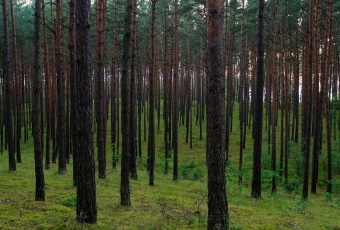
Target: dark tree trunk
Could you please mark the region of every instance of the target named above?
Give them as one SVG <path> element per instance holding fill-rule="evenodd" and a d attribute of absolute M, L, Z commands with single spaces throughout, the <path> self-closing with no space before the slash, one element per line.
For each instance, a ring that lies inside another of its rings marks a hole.
<path fill-rule="evenodd" d="M 302 89 L 303 87 L 302 94 L 302 152 L 304 159 L 304 170 L 303 181 L 302 196 L 302 200 L 308 200 L 308 192 L 309 172 L 310 150 L 311 123 L 312 103 L 312 87 L 313 65 L 313 53 L 314 47 L 313 40 L 314 30 L 313 32 L 314 22 L 313 24 L 314 18 L 314 1 L 310 0 L 309 13 L 309 27 L 307 47 L 307 51 L 304 59 L 306 68 L 302 77 Z"/>
<path fill-rule="evenodd" d="M 35 0 L 35 22 L 34 45 L 34 70 L 33 101 L 32 115 L 33 135 L 34 141 L 35 175 L 36 179 L 35 198 L 36 201 L 44 201 L 45 199 L 44 179 L 43 158 L 42 141 L 41 139 L 42 127 L 40 122 L 41 118 L 41 109 L 40 96 L 41 92 L 40 75 L 40 62 L 39 58 L 40 54 L 40 36 L 41 14 L 41 0 Z"/>
<path fill-rule="evenodd" d="M 165 164 L 164 169 L 164 174 L 167 174 L 169 169 L 168 159 L 169 157 L 169 129 L 170 131 L 169 122 L 169 108 L 168 110 L 169 104 L 169 91 L 171 90 L 168 90 L 169 85 L 168 66 L 167 64 L 168 60 L 168 44 L 167 19 L 167 13 L 168 7 L 169 6 L 165 5 L 164 10 L 164 57 L 163 64 L 164 62 L 163 70 L 164 100 L 163 108 L 164 130 L 164 149 L 165 153 L 164 164 Z"/>
<path fill-rule="evenodd" d="M 156 6 L 156 1 L 158 0 L 151 0 L 152 4 L 151 9 L 152 7 L 151 26 L 151 58 L 149 78 L 149 120 L 148 141 L 149 171 L 149 184 L 150 186 L 154 186 L 154 174 L 155 154 L 155 127 L 154 123 L 155 123 L 154 119 L 155 93 L 155 71 L 156 73 L 155 66 L 155 28 Z"/>
<path fill-rule="evenodd" d="M 130 141 L 131 139 L 130 146 L 130 167 L 131 179 L 138 180 L 137 167 L 137 156 L 136 123 L 136 109 L 135 105 L 136 93 L 135 94 L 136 88 L 136 69 L 137 64 L 136 60 L 137 60 L 136 56 L 137 50 L 137 0 L 133 0 L 133 12 L 132 40 L 131 59 L 130 82 L 130 96 L 129 100 L 130 106 L 130 112 L 129 116 L 130 122 Z"/>
<path fill-rule="evenodd" d="M 252 185 L 252 189 L 251 193 L 253 198 L 261 198 L 261 165 L 262 143 L 262 134 L 263 112 L 263 95 L 264 73 L 264 38 L 263 34 L 264 26 L 264 7 L 265 5 L 264 0 L 258 0 L 259 7 L 258 14 L 258 33 L 257 56 L 257 69 L 256 90 L 255 101 L 254 101 L 256 109 L 254 115 L 254 135 L 253 158 L 253 162 Z"/>
<path fill-rule="evenodd" d="M 174 0 L 174 63 L 173 84 L 172 111 L 172 144 L 174 157 L 173 160 L 174 163 L 173 168 L 173 180 L 176 181 L 178 180 L 178 95 L 178 88 L 177 90 L 178 84 L 178 76 L 179 62 L 178 57 L 179 59 L 178 48 L 178 0 Z"/>
<path fill-rule="evenodd" d="M 46 117 L 46 132 L 45 136 L 46 140 L 45 155 L 45 169 L 50 169 L 50 161 L 51 163 L 50 154 L 50 140 L 51 134 L 50 136 L 51 130 L 51 109 L 50 98 L 51 93 L 50 86 L 51 88 L 50 79 L 51 75 L 50 77 L 49 56 L 48 50 L 47 35 L 47 28 L 48 27 L 44 26 L 44 60 L 45 82 L 45 95 Z M 45 4 L 44 0 L 42 0 L 43 25 L 44 24 L 46 23 L 46 11 Z"/>
<path fill-rule="evenodd" d="M 76 114 L 77 106 L 77 89 L 76 66 L 76 57 L 75 53 L 76 49 L 75 44 L 76 46 L 75 35 L 76 31 L 75 30 L 75 18 L 76 0 L 70 0 L 69 5 L 70 9 L 69 10 L 69 26 L 68 30 L 69 36 L 69 42 L 68 47 L 69 51 L 70 79 L 70 101 L 71 105 L 70 112 L 70 119 L 71 123 L 70 125 L 71 143 L 73 162 L 73 183 L 76 187 L 77 177 L 77 168 L 79 156 L 77 155 L 78 153 L 76 150 L 76 142 L 75 138 L 76 122 L 75 122 L 77 118 Z"/>
<path fill-rule="evenodd" d="M 225 89 L 224 85 L 223 60 L 222 54 L 223 54 L 222 18 L 223 0 L 209 0 L 207 4 L 208 8 L 208 18 L 208 73 L 207 112 L 208 116 L 207 127 L 207 152 L 208 182 L 208 229 L 229 229 L 229 223 L 228 206 L 226 194 L 225 161 L 224 151 L 225 145 L 225 136 L 224 103 Z"/>
<path fill-rule="evenodd" d="M 98 162 L 98 170 L 99 178 L 106 179 L 106 151 L 105 124 L 106 124 L 104 112 L 104 60 L 104 33 L 105 29 L 104 27 L 105 23 L 104 18 L 104 12 L 106 9 L 105 0 L 97 0 L 97 35 L 96 52 L 97 56 L 96 60 L 97 68 L 97 72 L 95 80 L 95 92 L 96 94 L 95 99 L 95 103 L 97 130 Z"/>
<path fill-rule="evenodd" d="M 122 148 L 121 171 L 121 185 L 120 187 L 121 205 L 131 206 L 130 197 L 130 186 L 129 177 L 130 169 L 129 171 L 130 153 L 130 143 L 129 118 L 130 109 L 129 106 L 129 71 L 128 67 L 129 67 L 130 52 L 132 32 L 131 30 L 132 22 L 132 0 L 127 0 L 126 5 L 124 33 L 123 51 L 122 66 L 121 88 L 122 110 Z"/>
<path fill-rule="evenodd" d="M 3 48 L 3 74 L 5 93 L 5 107 L 4 112 L 5 133 L 6 135 L 5 142 L 8 146 L 9 160 L 9 171 L 16 171 L 15 150 L 14 150 L 13 127 L 13 86 L 11 76 L 12 76 L 10 68 L 9 38 L 8 17 L 7 5 L 6 0 L 2 0 L 3 16 L 3 28 L 4 38 L 3 43 L 4 41 Z"/>
<path fill-rule="evenodd" d="M 92 91 L 91 68 L 91 50 L 90 13 L 91 5 L 90 0 L 76 0 L 76 16 L 77 20 L 76 29 L 77 33 L 76 40 L 77 54 L 76 61 L 76 79 L 77 87 L 76 91 L 77 99 L 77 105 L 75 125 L 76 129 L 73 133 L 76 147 L 75 151 L 78 158 L 76 167 L 77 173 L 77 205 L 76 218 L 78 222 L 90 223 L 91 224 L 96 223 L 97 219 L 96 194 L 95 171 L 93 137 L 93 131 L 92 100 Z"/>
<path fill-rule="evenodd" d="M 17 37 L 16 26 L 14 10 L 14 5 L 13 0 L 10 1 L 11 7 L 11 14 L 12 30 L 13 52 L 13 64 L 14 72 L 13 70 L 14 76 L 14 104 L 15 108 L 14 111 L 15 127 L 14 125 L 15 130 L 14 139 L 15 143 L 16 159 L 18 163 L 22 163 L 21 156 L 20 142 L 21 134 L 21 107 L 20 98 L 21 100 L 20 93 L 20 83 L 18 59 Z"/>
<path fill-rule="evenodd" d="M 57 120 L 57 150 L 59 155 L 58 162 L 58 174 L 62 174 L 66 173 L 66 165 L 65 142 L 65 133 L 66 135 L 65 128 L 65 77 L 63 72 L 62 41 L 62 0 L 57 0 L 56 3 L 56 62 L 56 66 L 57 88 L 58 99 Z"/>
<path fill-rule="evenodd" d="M 111 88 L 111 134 L 112 158 L 112 168 L 116 168 L 117 164 L 118 156 L 117 152 L 118 150 L 117 129 L 117 117 L 119 117 L 118 113 L 118 109 L 117 102 L 119 99 L 118 93 L 117 92 L 117 88 L 119 84 L 117 83 L 118 79 L 117 74 L 117 1 L 114 1 L 114 12 L 113 33 L 114 34 L 113 41 L 113 48 L 112 61 Z"/>

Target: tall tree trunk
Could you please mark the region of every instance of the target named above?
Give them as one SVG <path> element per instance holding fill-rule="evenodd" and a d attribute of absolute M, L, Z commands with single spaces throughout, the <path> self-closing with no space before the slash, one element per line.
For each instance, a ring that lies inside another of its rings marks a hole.
<path fill-rule="evenodd" d="M 314 23 L 314 0 L 310 0 L 309 13 L 309 29 L 308 36 L 305 58 L 302 60 L 305 61 L 305 66 L 306 70 L 302 76 L 302 129 L 302 152 L 304 159 L 304 168 L 303 181 L 302 196 L 302 200 L 308 200 L 308 193 L 309 171 L 310 149 L 311 124 L 312 102 L 312 87 L 313 65 L 313 52 L 314 48 L 313 39 L 314 33 L 313 29 Z"/>
<path fill-rule="evenodd" d="M 278 108 L 277 110 L 278 98 L 277 100 L 278 92 L 277 86 L 278 84 L 278 77 L 279 73 L 277 71 L 277 61 L 276 57 L 277 53 L 277 45 L 276 47 L 278 28 L 278 12 L 277 14 L 278 8 L 277 10 L 278 5 L 277 0 L 275 0 L 274 15 L 274 28 L 272 58 L 272 82 L 271 80 L 272 86 L 272 96 L 271 94 L 272 101 L 271 122 L 271 129 L 272 133 L 271 142 L 272 146 L 271 150 L 272 162 L 271 161 L 272 166 L 272 170 L 274 174 L 272 178 L 272 193 L 276 193 L 276 175 L 275 177 L 276 169 L 276 134 L 277 120 L 277 116 Z"/>
<path fill-rule="evenodd" d="M 149 166 L 149 184 L 150 186 L 154 186 L 154 174 L 155 154 L 155 129 L 154 125 L 155 121 L 154 120 L 155 95 L 155 77 L 156 73 L 155 66 L 156 66 L 155 59 L 155 33 L 156 5 L 156 1 L 158 0 L 152 0 L 151 3 L 152 4 L 151 8 L 152 12 L 151 19 L 151 51 L 149 77 L 149 119 L 148 146 Z"/>
<path fill-rule="evenodd" d="M 69 52 L 70 79 L 70 104 L 71 102 L 70 109 L 70 118 L 71 122 L 70 127 L 72 155 L 73 159 L 73 183 L 76 187 L 77 179 L 77 168 L 79 156 L 77 154 L 76 148 L 75 131 L 77 127 L 75 122 L 77 118 L 77 89 L 76 66 L 76 42 L 75 38 L 76 32 L 76 23 L 75 19 L 76 15 L 75 9 L 76 11 L 76 0 L 70 0 L 69 5 L 70 9 L 69 10 L 69 26 L 68 30 L 69 42 L 68 46 Z"/>
<path fill-rule="evenodd" d="M 163 108 L 164 130 L 164 148 L 165 152 L 164 161 L 165 166 L 164 167 L 164 174 L 167 174 L 169 169 L 168 159 L 169 157 L 169 128 L 170 130 L 169 123 L 169 108 L 168 110 L 169 102 L 169 91 L 171 90 L 168 90 L 169 86 L 168 65 L 167 66 L 168 60 L 168 35 L 167 28 L 168 30 L 167 19 L 167 13 L 168 7 L 165 3 L 164 10 L 164 53 L 163 64 L 164 62 L 163 70 L 164 100 Z"/>
<path fill-rule="evenodd" d="M 129 177 L 130 169 L 129 171 L 130 151 L 130 144 L 131 144 L 129 136 L 130 136 L 129 113 L 130 113 L 129 98 L 129 68 L 130 50 L 132 33 L 131 29 L 132 23 L 132 0 L 127 0 L 126 5 L 126 10 L 124 32 L 123 53 L 122 64 L 121 88 L 122 110 L 122 148 L 121 171 L 121 184 L 120 188 L 121 204 L 127 206 L 131 205 L 130 198 L 130 186 Z"/>
<path fill-rule="evenodd" d="M 46 132 L 45 136 L 46 140 L 45 155 L 45 169 L 50 169 L 50 147 L 51 127 L 51 105 L 50 101 L 51 97 L 51 88 L 50 90 L 51 85 L 50 80 L 51 80 L 49 60 L 48 46 L 47 39 L 47 28 L 45 25 L 44 27 L 43 37 L 44 41 L 44 61 L 45 83 L 45 93 L 46 115 Z M 44 26 L 46 23 L 46 11 L 45 4 L 44 0 L 40 1 L 42 2 L 43 24 Z"/>
<path fill-rule="evenodd" d="M 41 116 L 41 111 L 40 96 L 41 92 L 40 75 L 40 62 L 39 58 L 40 54 L 40 36 L 41 14 L 41 0 L 35 0 L 35 18 L 34 49 L 34 75 L 33 96 L 32 121 L 33 129 L 34 147 L 35 169 L 36 186 L 35 191 L 35 201 L 44 201 L 45 199 L 44 173 L 43 164 L 43 152 L 42 148 L 41 137 L 42 127 L 40 122 Z"/>
<path fill-rule="evenodd" d="M 118 0 L 114 1 L 114 12 L 113 33 L 114 37 L 113 38 L 113 48 L 112 61 L 111 88 L 111 134 L 112 158 L 112 168 L 116 168 L 118 159 L 118 150 L 117 129 L 118 125 L 117 124 L 117 120 L 119 116 L 117 103 L 118 105 L 119 103 L 119 94 L 117 88 L 119 84 L 117 82 L 118 80 L 117 73 L 117 22 L 117 1 Z"/>
<path fill-rule="evenodd" d="M 178 81 L 179 77 L 178 76 L 179 64 L 178 31 L 178 0 L 174 0 L 174 62 L 173 85 L 172 90 L 173 88 L 172 107 L 172 144 L 174 157 L 173 162 L 174 163 L 173 168 L 173 180 L 176 181 L 178 180 Z"/>
<path fill-rule="evenodd" d="M 223 3 L 222 0 L 208 0 L 207 4 L 208 8 L 208 15 L 207 19 L 208 29 L 208 74 L 207 112 L 208 116 L 207 127 L 207 148 L 208 186 L 208 229 L 229 229 L 229 221 L 228 206 L 226 194 L 225 161 L 224 151 L 225 143 L 224 104 L 225 90 L 223 68 L 223 55 L 222 16 Z"/>
<path fill-rule="evenodd" d="M 57 88 L 58 99 L 57 122 L 57 148 L 59 156 L 58 161 L 58 174 L 62 174 L 66 173 L 66 165 L 65 142 L 65 133 L 66 135 L 65 128 L 65 76 L 63 72 L 62 41 L 62 0 L 57 0 L 56 3 L 56 59 L 56 66 Z"/>
<path fill-rule="evenodd" d="M 5 131 L 6 137 L 5 139 L 8 146 L 9 162 L 9 171 L 16 171 L 15 150 L 14 150 L 13 127 L 13 86 L 11 76 L 12 76 L 10 66 L 9 38 L 8 17 L 7 5 L 6 0 L 2 0 L 3 16 L 3 31 L 4 35 L 3 46 L 3 74 L 5 93 L 5 111 L 4 115 Z"/>
<path fill-rule="evenodd" d="M 106 179 L 106 141 L 105 134 L 106 136 L 105 127 L 106 122 L 104 112 L 104 39 L 105 41 L 104 33 L 105 29 L 104 12 L 106 9 L 106 0 L 97 0 L 97 35 L 96 52 L 97 56 L 96 61 L 97 67 L 97 71 L 95 83 L 96 88 L 95 89 L 96 94 L 95 99 L 95 103 L 97 130 L 97 135 L 98 157 L 98 170 L 99 178 Z"/>
<path fill-rule="evenodd" d="M 252 185 L 252 189 L 251 193 L 253 198 L 261 198 L 261 165 L 262 143 L 262 138 L 263 108 L 263 94 L 264 72 L 264 39 L 263 35 L 264 25 L 264 7 L 265 5 L 264 0 L 258 0 L 259 9 L 258 12 L 258 33 L 257 56 L 257 69 L 256 90 L 255 101 L 254 101 L 256 109 L 254 116 L 254 134 L 253 157 L 253 162 Z"/>
<path fill-rule="evenodd" d="M 14 139 L 15 143 L 16 159 L 18 163 L 21 163 L 20 139 L 21 137 L 21 117 L 20 110 L 21 106 L 20 99 L 20 78 L 18 60 L 17 38 L 16 27 L 15 17 L 14 10 L 14 5 L 13 0 L 10 1 L 11 7 L 11 15 L 13 43 L 13 53 L 14 83 L 15 83 L 14 90 L 14 94 L 15 98 L 14 103 L 15 108 L 14 111 L 15 127 L 14 125 L 15 131 L 15 137 Z"/>
<path fill-rule="evenodd" d="M 225 149 L 226 153 L 226 159 L 228 162 L 229 156 L 229 145 L 230 133 L 232 129 L 232 113 L 233 108 L 232 104 L 233 90 L 233 76 L 234 70 L 233 72 L 233 68 L 234 40 L 234 35 L 236 19 L 236 3 L 234 0 L 232 24 L 229 44 L 229 45 L 227 65 L 227 98 L 226 107 L 227 105 L 226 112 L 226 139 L 225 143 L 226 145 Z"/>
<path fill-rule="evenodd" d="M 76 0 L 76 14 L 77 22 L 76 33 L 77 61 L 76 74 L 77 90 L 76 88 L 77 102 L 76 119 L 75 121 L 76 131 L 74 132 L 76 144 L 75 154 L 78 158 L 77 163 L 77 203 L 76 216 L 77 222 L 81 222 L 93 224 L 97 221 L 96 193 L 95 172 L 93 134 L 92 95 L 91 64 L 91 49 L 90 16 L 91 4 L 90 0 Z"/>
<path fill-rule="evenodd" d="M 331 138 L 330 115 L 330 98 L 327 92 L 330 87 L 328 81 L 327 77 L 330 75 L 331 71 L 332 55 L 331 56 L 332 32 L 332 15 L 333 1 L 331 0 L 327 2 L 326 26 L 326 30 L 324 40 L 324 59 L 323 57 L 324 62 L 321 74 L 322 86 L 322 98 L 326 113 L 326 122 L 327 144 L 327 193 L 332 194 L 332 178 L 333 180 L 332 171 L 332 157 Z"/>
<path fill-rule="evenodd" d="M 311 192 L 312 194 L 316 194 L 316 189 L 318 178 L 318 169 L 319 155 L 321 150 L 322 132 L 322 109 L 321 105 L 322 101 L 322 97 L 319 91 L 320 78 L 319 77 L 319 62 L 320 58 L 319 56 L 320 38 L 321 16 L 321 0 L 316 0 L 316 15 L 314 39 L 314 43 L 315 45 L 313 53 L 314 63 L 314 90 L 313 94 L 315 95 L 315 106 L 313 138 L 314 138 L 313 143 L 312 171 Z M 320 67 L 323 68 L 325 67 Z"/>
<path fill-rule="evenodd" d="M 136 124 L 136 102 L 135 104 L 136 96 L 136 84 L 137 60 L 136 56 L 137 50 L 137 0 L 133 0 L 133 15 L 132 24 L 133 22 L 132 29 L 132 40 L 131 59 L 130 82 L 130 97 L 129 101 L 130 105 L 130 115 L 129 113 L 130 125 L 130 167 L 131 179 L 138 180 L 137 167 L 137 161 L 136 163 L 137 155 L 137 147 Z"/>

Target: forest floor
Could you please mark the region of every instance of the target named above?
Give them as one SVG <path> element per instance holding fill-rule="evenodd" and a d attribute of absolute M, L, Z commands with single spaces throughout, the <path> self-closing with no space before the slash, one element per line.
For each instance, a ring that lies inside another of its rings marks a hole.
<path fill-rule="evenodd" d="M 120 166 L 115 169 L 111 169 L 111 150 L 108 143 L 107 156 L 107 179 L 96 179 L 98 220 L 96 225 L 78 224 L 75 219 L 76 211 L 76 190 L 73 186 L 72 175 L 72 161 L 67 166 L 67 174 L 58 176 L 57 164 L 51 164 L 51 170 L 45 170 L 45 182 L 46 202 L 34 202 L 35 177 L 34 170 L 33 143 L 32 138 L 26 143 L 22 144 L 22 163 L 17 164 L 17 171 L 9 173 L 7 150 L 0 157 L 0 229 L 206 229 L 207 213 L 207 172 L 205 164 L 205 139 L 199 141 L 198 132 L 198 127 L 194 126 L 193 135 L 193 150 L 185 142 L 185 127 L 181 126 L 179 135 L 179 171 L 180 179 L 176 182 L 172 182 L 172 157 L 169 162 L 170 170 L 168 174 L 164 174 L 164 150 L 162 146 L 163 130 L 157 132 L 155 187 L 148 186 L 148 175 L 146 169 L 146 142 L 143 143 L 143 158 L 138 160 L 138 180 L 131 180 L 131 207 L 124 207 L 120 205 Z M 284 186 L 282 182 L 278 182 L 277 193 L 271 194 L 271 182 L 272 173 L 269 166 L 270 157 L 266 151 L 267 145 L 263 144 L 263 189 L 262 198 L 258 200 L 251 198 L 251 165 L 252 141 L 248 134 L 244 156 L 244 161 L 242 174 L 243 182 L 239 185 L 238 156 L 239 152 L 238 139 L 238 125 L 234 125 L 234 129 L 231 136 L 230 159 L 227 169 L 227 192 L 229 205 L 230 223 L 230 229 L 304 229 L 309 230 L 316 229 L 340 229 L 340 186 L 338 173 L 334 185 L 334 193 L 330 195 L 325 193 L 325 153 L 320 160 L 320 177 L 317 195 L 310 195 L 307 202 L 301 201 L 301 176 L 299 176 L 301 164 L 300 149 L 299 145 L 292 144 L 291 150 L 289 183 Z M 338 144 L 336 151 L 340 152 Z"/>

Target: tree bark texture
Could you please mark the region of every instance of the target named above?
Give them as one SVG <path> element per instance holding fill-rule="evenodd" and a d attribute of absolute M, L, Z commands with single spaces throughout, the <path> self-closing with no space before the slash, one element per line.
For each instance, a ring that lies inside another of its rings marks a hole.
<path fill-rule="evenodd" d="M 33 94 L 32 121 L 33 132 L 34 144 L 35 172 L 36 181 L 35 196 L 35 201 L 44 201 L 45 199 L 44 179 L 43 158 L 42 142 L 41 137 L 42 128 L 40 120 L 41 120 L 41 109 L 40 96 L 41 92 L 40 75 L 40 59 L 39 61 L 40 53 L 40 36 L 41 14 L 41 0 L 35 0 L 35 22 L 34 45 L 34 71 Z"/>
<path fill-rule="evenodd" d="M 258 12 L 258 29 L 257 60 L 257 71 L 256 88 L 255 103 L 254 126 L 254 135 L 253 158 L 253 164 L 252 187 L 252 191 L 251 193 L 253 198 L 261 198 L 261 165 L 262 143 L 262 135 L 263 113 L 263 96 L 264 74 L 264 37 L 263 33 L 264 27 L 264 7 L 265 3 L 264 0 L 258 0 L 259 7 Z"/>
<path fill-rule="evenodd" d="M 207 156 L 208 178 L 208 229 L 228 229 L 229 224 L 228 205 L 226 195 L 225 160 L 224 152 L 225 146 L 225 130 L 224 103 L 225 89 L 224 85 L 223 60 L 222 54 L 223 54 L 222 18 L 223 0 L 218 0 L 216 1 L 210 0 L 208 2 L 208 15 L 207 19 L 208 27 L 208 90 L 207 112 L 208 116 L 207 129 Z"/>
<path fill-rule="evenodd" d="M 12 76 L 10 66 L 9 35 L 8 20 L 8 16 L 7 5 L 6 0 L 2 0 L 3 16 L 3 28 L 4 38 L 3 43 L 4 41 L 3 48 L 3 75 L 5 91 L 5 113 L 4 117 L 5 127 L 5 133 L 6 137 L 5 139 L 8 146 L 9 162 L 9 171 L 16 171 L 15 150 L 14 150 L 13 127 L 13 85 L 11 77 Z"/>
<path fill-rule="evenodd" d="M 130 128 L 129 119 L 130 110 L 129 101 L 129 68 L 130 51 L 132 32 L 131 28 L 132 24 L 132 0 L 127 0 L 126 5 L 125 19 L 124 34 L 123 49 L 122 68 L 121 87 L 122 109 L 122 148 L 121 171 L 121 184 L 120 191 L 121 201 L 121 205 L 125 205 L 127 206 L 131 205 L 130 198 L 130 187 L 129 176 L 130 172 L 129 168 L 130 156 L 130 137 L 129 126 Z"/>
<path fill-rule="evenodd" d="M 93 135 L 92 95 L 91 62 L 91 44 L 90 21 L 90 10 L 91 5 L 90 0 L 76 0 L 77 35 L 76 40 L 77 53 L 76 56 L 76 80 L 77 84 L 76 93 L 77 97 L 76 124 L 76 131 L 74 132 L 76 143 L 75 145 L 78 158 L 77 163 L 77 202 L 76 218 L 78 222 L 90 223 L 91 224 L 96 223 L 97 219 L 96 194 L 95 173 Z"/>

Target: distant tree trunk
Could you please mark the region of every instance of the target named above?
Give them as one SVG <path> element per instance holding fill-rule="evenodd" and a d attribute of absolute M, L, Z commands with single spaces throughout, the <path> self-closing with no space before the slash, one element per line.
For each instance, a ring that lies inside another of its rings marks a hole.
<path fill-rule="evenodd" d="M 177 86 L 178 88 L 178 76 L 179 62 L 178 57 L 179 59 L 178 46 L 178 0 L 174 0 L 174 61 L 173 84 L 172 91 L 173 89 L 172 104 L 172 144 L 174 157 L 173 162 L 174 162 L 173 169 L 173 180 L 176 181 L 178 180 L 178 91 Z"/>
<path fill-rule="evenodd" d="M 13 86 L 11 76 L 12 76 L 10 68 L 9 38 L 8 16 L 6 0 L 2 0 L 3 16 L 3 26 L 4 30 L 3 31 L 4 35 L 3 46 L 3 74 L 5 93 L 5 111 L 4 115 L 5 131 L 6 137 L 5 139 L 8 146 L 9 162 L 9 171 L 16 171 L 15 150 L 14 150 L 13 127 Z"/>
<path fill-rule="evenodd" d="M 121 184 L 120 188 L 121 204 L 127 206 L 131 205 L 130 198 L 130 186 L 129 177 L 130 169 L 129 171 L 130 153 L 130 133 L 129 126 L 130 128 L 129 119 L 129 115 L 130 111 L 129 104 L 129 71 L 128 67 L 129 67 L 130 52 L 132 31 L 131 32 L 132 20 L 132 0 L 127 0 L 126 4 L 125 21 L 124 32 L 123 53 L 122 64 L 121 89 L 122 111 L 122 148 L 121 171 Z"/>
<path fill-rule="evenodd" d="M 76 147 L 75 151 L 78 158 L 77 163 L 77 205 L 76 216 L 77 222 L 89 223 L 92 224 L 96 223 L 97 219 L 96 194 L 95 174 L 94 151 L 93 141 L 92 94 L 91 65 L 91 49 L 90 16 L 91 4 L 90 0 L 76 0 L 76 14 L 77 22 L 76 33 L 77 61 L 76 74 L 77 90 L 76 88 L 77 101 L 77 105 L 75 125 L 76 129 L 73 133 Z"/>
<path fill-rule="evenodd" d="M 40 99 L 41 90 L 40 77 L 40 62 L 39 58 L 40 54 L 40 36 L 41 14 L 41 0 L 35 0 L 35 22 L 34 45 L 34 77 L 33 96 L 32 121 L 33 129 L 34 147 L 35 169 L 36 186 L 35 191 L 35 201 L 44 201 L 45 199 L 44 179 L 43 158 L 43 153 L 41 141 L 41 137 L 42 127 L 40 123 L 41 108 Z"/>
<path fill-rule="evenodd" d="M 208 8 L 208 14 L 207 18 L 208 22 L 208 86 L 208 97 L 207 112 L 208 116 L 207 127 L 207 156 L 208 178 L 208 229 L 229 229 L 229 221 L 228 206 L 226 194 L 225 161 L 224 151 L 225 143 L 224 106 L 225 86 L 224 88 L 223 59 L 222 55 L 223 53 L 222 18 L 223 0 L 208 0 L 207 4 Z"/>
<path fill-rule="evenodd" d="M 97 72 L 95 80 L 95 90 L 96 94 L 95 99 L 95 103 L 97 130 L 97 135 L 98 157 L 98 170 L 99 178 L 106 179 L 106 151 L 105 124 L 106 124 L 104 112 L 104 39 L 105 41 L 104 33 L 105 29 L 104 12 L 106 9 L 106 0 L 97 0 L 97 35 L 96 52 L 97 56 L 96 60 L 97 68 L 96 70 Z"/>
<path fill-rule="evenodd" d="M 57 0 L 56 3 L 56 62 L 56 66 L 57 88 L 58 99 L 57 122 L 57 148 L 59 156 L 58 161 L 58 174 L 62 174 L 66 173 L 66 165 L 65 142 L 65 133 L 66 135 L 65 128 L 65 77 L 63 71 L 62 43 L 62 0 Z"/>
<path fill-rule="evenodd" d="M 255 102 L 254 100 L 256 110 L 254 114 L 254 134 L 253 157 L 253 162 L 252 185 L 252 191 L 251 193 L 253 198 L 261 198 L 261 166 L 262 144 L 262 140 L 263 106 L 263 94 L 264 72 L 264 39 L 263 35 L 264 27 L 264 7 L 265 5 L 264 0 L 258 0 L 259 9 L 258 12 L 258 33 L 257 56 L 257 70 L 256 89 Z"/>

